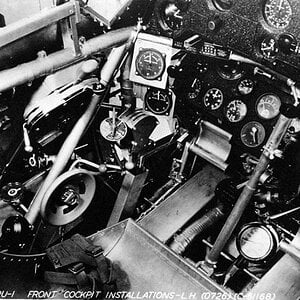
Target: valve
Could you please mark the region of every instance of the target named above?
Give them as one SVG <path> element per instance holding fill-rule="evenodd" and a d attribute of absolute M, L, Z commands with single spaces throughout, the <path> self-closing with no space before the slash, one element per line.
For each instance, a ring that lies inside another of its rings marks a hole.
<path fill-rule="evenodd" d="M 17 182 L 12 182 L 2 187 L 0 195 L 3 200 L 8 203 L 12 206 L 18 211 L 22 213 L 26 213 L 27 212 L 27 208 L 22 204 L 22 200 L 24 199 L 24 195 L 25 189 L 23 185 L 21 183 Z"/>

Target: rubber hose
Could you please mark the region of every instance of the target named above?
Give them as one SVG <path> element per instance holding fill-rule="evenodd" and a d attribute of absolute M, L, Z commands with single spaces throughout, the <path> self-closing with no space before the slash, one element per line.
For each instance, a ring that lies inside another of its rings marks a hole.
<path fill-rule="evenodd" d="M 174 252 L 178 254 L 182 254 L 191 243 L 195 239 L 197 235 L 201 234 L 224 217 L 223 205 L 221 204 L 207 212 L 206 214 L 186 228 L 181 234 L 175 236 L 174 240 L 171 244 L 170 247 Z"/>

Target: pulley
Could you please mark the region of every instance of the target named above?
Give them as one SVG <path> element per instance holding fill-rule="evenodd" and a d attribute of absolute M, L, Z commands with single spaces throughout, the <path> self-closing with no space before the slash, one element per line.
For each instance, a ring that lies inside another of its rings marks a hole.
<path fill-rule="evenodd" d="M 52 225 L 61 226 L 70 223 L 83 214 L 92 200 L 94 196 L 96 188 L 96 182 L 94 177 L 86 171 L 75 169 L 62 174 L 54 181 L 45 194 L 41 203 L 40 212 L 43 219 Z"/>

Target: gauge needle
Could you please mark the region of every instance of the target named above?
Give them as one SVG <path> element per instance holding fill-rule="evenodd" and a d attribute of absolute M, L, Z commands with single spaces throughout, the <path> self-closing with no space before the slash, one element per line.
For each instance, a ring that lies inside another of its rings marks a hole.
<path fill-rule="evenodd" d="M 115 137 L 116 129 L 116 112 L 115 108 L 113 108 L 112 115 L 112 137 Z"/>
<path fill-rule="evenodd" d="M 279 5 L 278 8 L 279 12 L 282 8 L 283 0 L 281 0 Z"/>
<path fill-rule="evenodd" d="M 256 138 L 257 128 L 256 127 L 252 127 L 251 130 L 250 134 L 252 135 L 253 141 L 255 144 L 256 142 Z"/>

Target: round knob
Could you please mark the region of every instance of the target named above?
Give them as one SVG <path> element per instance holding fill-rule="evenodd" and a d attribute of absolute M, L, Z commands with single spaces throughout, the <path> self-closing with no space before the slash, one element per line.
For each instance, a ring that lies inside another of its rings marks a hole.
<path fill-rule="evenodd" d="M 170 77 L 175 78 L 184 78 L 186 75 L 186 73 L 185 73 L 183 68 L 179 66 L 170 66 L 167 68 L 167 72 Z"/>
<path fill-rule="evenodd" d="M 208 29 L 211 31 L 216 31 L 220 29 L 222 24 L 222 20 L 218 17 L 215 17 L 215 18 L 209 21 L 208 24 Z"/>
<path fill-rule="evenodd" d="M 295 37 L 291 34 L 281 34 L 278 40 L 278 45 L 281 51 L 285 54 L 290 54 L 296 52 L 297 46 L 297 41 Z"/>

